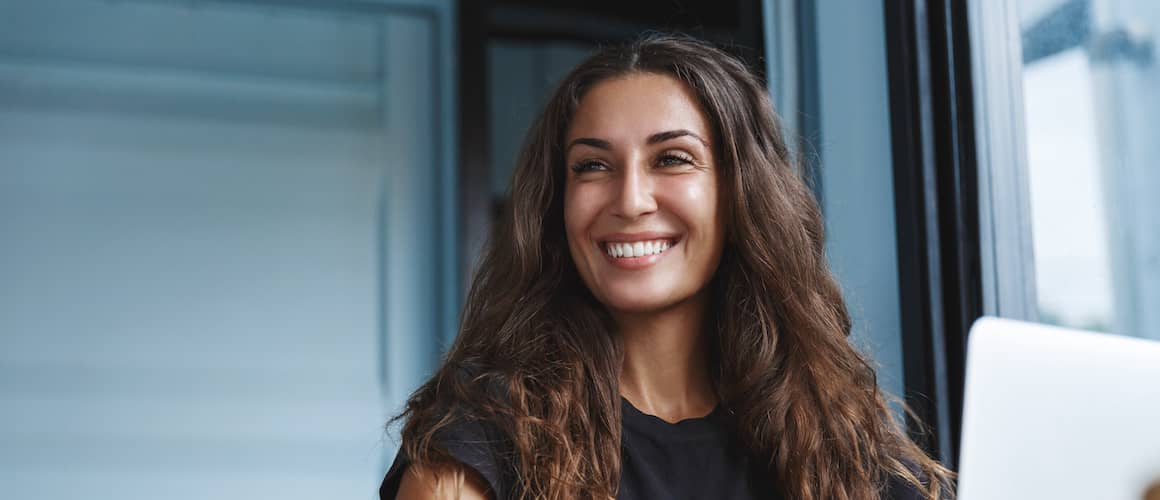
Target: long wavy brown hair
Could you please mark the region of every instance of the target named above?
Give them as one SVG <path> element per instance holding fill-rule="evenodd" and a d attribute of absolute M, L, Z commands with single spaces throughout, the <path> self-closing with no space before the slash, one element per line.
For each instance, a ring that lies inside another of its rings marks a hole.
<path fill-rule="evenodd" d="M 712 383 L 752 459 L 762 462 L 786 498 L 802 500 L 877 500 L 891 476 L 914 486 L 932 500 L 951 495 L 951 473 L 917 447 L 896 421 L 877 382 L 873 365 L 848 342 L 852 322 L 824 254 L 823 222 L 818 205 L 790 153 L 765 88 L 741 61 L 703 42 L 680 36 L 651 34 L 624 45 L 601 49 L 565 77 L 530 131 L 512 179 L 510 207 L 496 225 L 470 287 L 460 331 L 442 366 L 409 400 L 403 413 L 402 452 L 415 464 L 438 469 L 454 461 L 436 438 L 441 430 L 456 423 L 486 421 L 506 438 L 523 497 L 557 499 L 615 497 L 620 477 L 621 406 L 618 384 L 623 352 L 608 311 L 587 291 L 569 255 L 563 223 L 564 135 L 582 97 L 595 83 L 636 73 L 669 75 L 691 88 L 713 128 L 727 236 L 723 258 L 710 285 Z"/>

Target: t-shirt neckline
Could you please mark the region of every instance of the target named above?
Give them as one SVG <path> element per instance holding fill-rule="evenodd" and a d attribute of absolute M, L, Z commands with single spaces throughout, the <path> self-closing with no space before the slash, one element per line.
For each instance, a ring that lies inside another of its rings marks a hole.
<path fill-rule="evenodd" d="M 647 414 L 638 409 L 622 396 L 622 416 L 623 424 L 635 431 L 661 439 L 695 439 L 727 432 L 727 425 L 725 417 L 725 411 L 719 402 L 707 416 L 687 418 L 675 423 L 671 423 L 654 415 Z"/>

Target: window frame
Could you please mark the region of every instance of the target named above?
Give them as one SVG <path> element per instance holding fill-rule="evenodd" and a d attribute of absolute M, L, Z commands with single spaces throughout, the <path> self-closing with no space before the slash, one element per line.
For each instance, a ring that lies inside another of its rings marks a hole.
<path fill-rule="evenodd" d="M 984 313 L 984 250 L 980 208 L 985 200 L 978 181 L 982 165 L 977 156 L 974 84 L 970 17 L 966 3 L 947 0 L 912 0 L 904 2 L 884 0 L 888 73 L 890 84 L 891 129 L 902 326 L 905 400 L 921 422 L 908 419 L 911 436 L 929 453 L 953 470 L 958 466 L 967 337 L 971 324 Z"/>
<path fill-rule="evenodd" d="M 1022 74 L 1023 58 L 1017 3 L 971 0 L 969 4 L 972 75 L 974 80 L 975 130 L 977 144 L 980 193 L 979 216 L 982 253 L 982 274 L 985 314 L 1033 322 L 1038 320 L 1038 314 L 1025 132 Z"/>

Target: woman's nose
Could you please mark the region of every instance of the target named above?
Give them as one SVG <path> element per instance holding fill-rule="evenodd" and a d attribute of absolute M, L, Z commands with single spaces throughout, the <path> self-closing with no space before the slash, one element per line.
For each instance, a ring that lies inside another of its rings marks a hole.
<path fill-rule="evenodd" d="M 643 164 L 643 161 L 638 161 L 624 169 L 619 181 L 619 190 L 615 205 L 615 214 L 622 217 L 632 219 L 656 211 L 657 206 L 654 194 L 654 182 L 648 171 L 648 166 Z"/>

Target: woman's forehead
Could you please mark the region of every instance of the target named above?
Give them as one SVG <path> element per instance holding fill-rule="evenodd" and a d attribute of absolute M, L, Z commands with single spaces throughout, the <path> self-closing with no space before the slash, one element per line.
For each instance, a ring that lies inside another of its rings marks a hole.
<path fill-rule="evenodd" d="M 594 85 L 581 99 L 569 126 L 566 136 L 566 142 L 583 137 L 599 138 L 612 143 L 632 143 L 645 142 L 655 134 L 675 130 L 687 130 L 709 141 L 710 128 L 707 117 L 699 105 L 696 94 L 684 83 L 670 76 L 650 73 L 636 73 L 628 76 L 607 80 Z"/>

